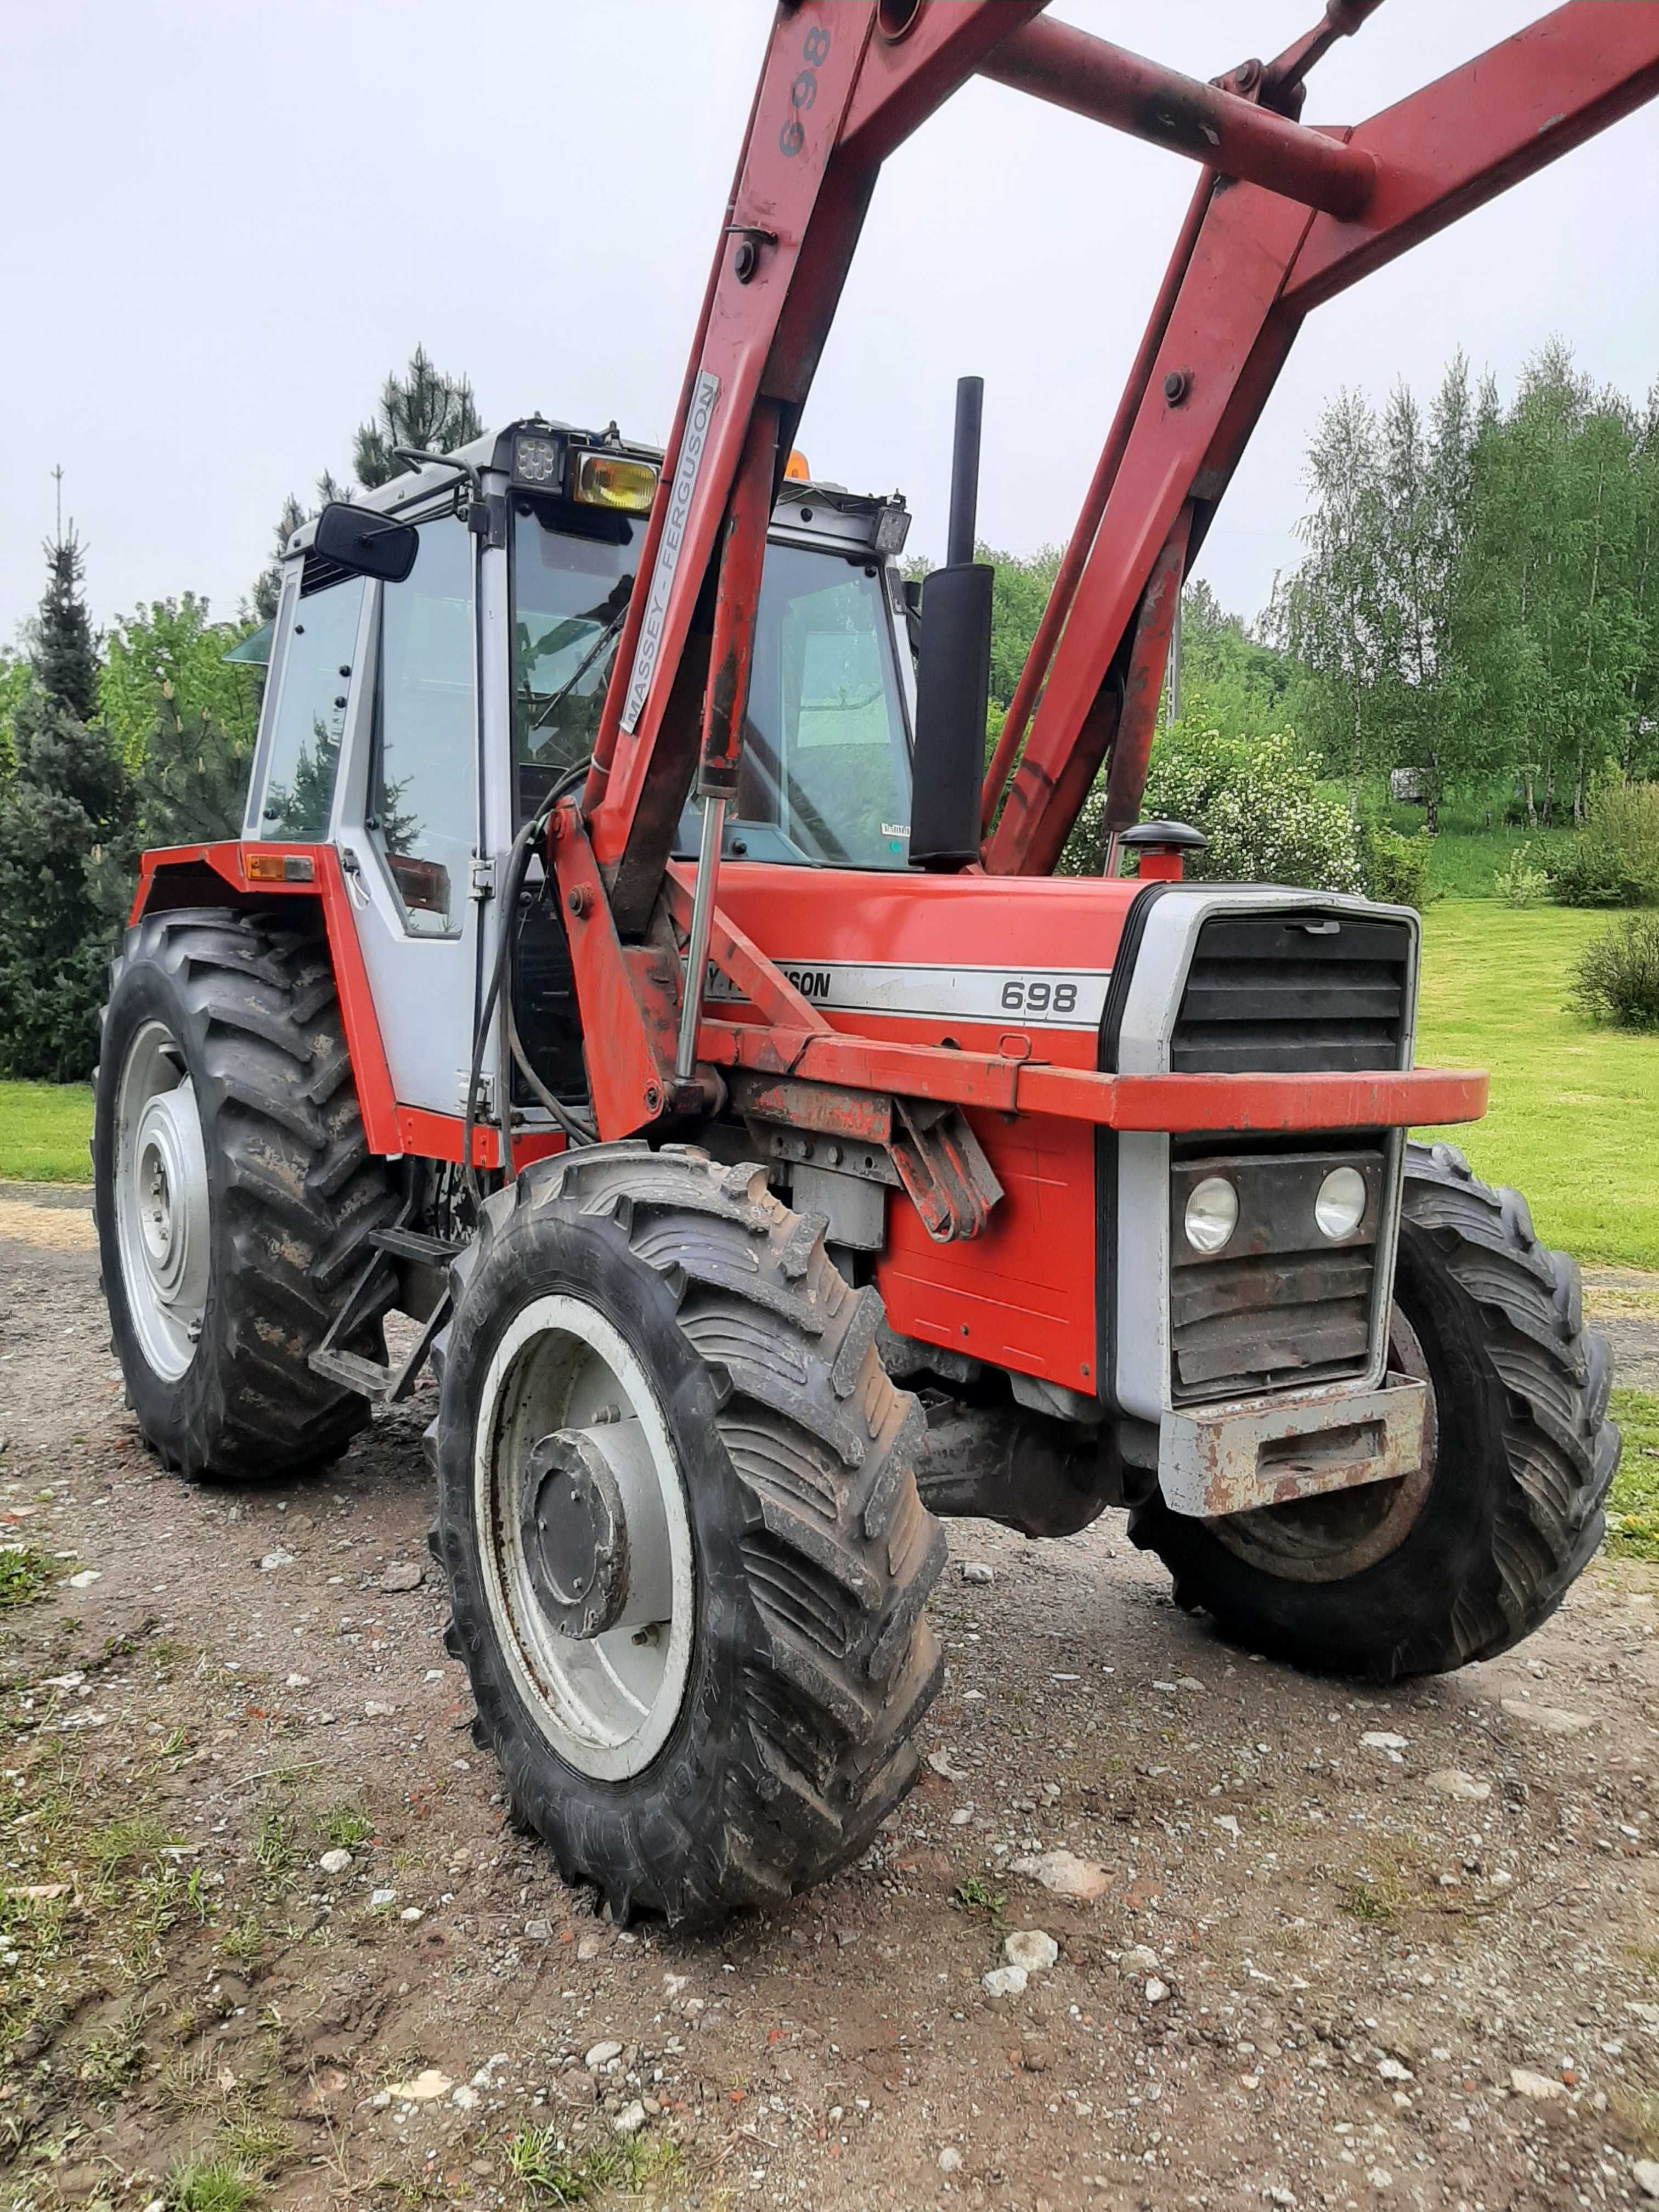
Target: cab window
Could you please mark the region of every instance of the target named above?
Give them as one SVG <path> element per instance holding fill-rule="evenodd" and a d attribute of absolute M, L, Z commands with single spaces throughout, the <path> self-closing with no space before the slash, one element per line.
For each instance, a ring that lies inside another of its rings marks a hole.
<path fill-rule="evenodd" d="M 726 849 L 754 859 L 883 870 L 904 870 L 908 860 L 910 755 L 889 614 L 879 570 L 862 560 L 775 543 L 768 549 L 758 614 L 743 760 Z M 681 842 L 695 849 L 696 820 L 688 815 Z"/>
<path fill-rule="evenodd" d="M 474 690 L 476 653 L 472 596 L 473 542 L 463 522 L 448 516 L 422 526 L 416 564 L 405 581 L 383 586 L 368 823 L 398 896 L 405 928 L 414 935 L 447 934 L 461 927 L 476 836 L 477 726 Z"/>
<path fill-rule="evenodd" d="M 316 842 L 327 836 L 366 585 L 362 578 L 349 578 L 301 597 L 285 648 L 258 834 L 261 838 Z"/>

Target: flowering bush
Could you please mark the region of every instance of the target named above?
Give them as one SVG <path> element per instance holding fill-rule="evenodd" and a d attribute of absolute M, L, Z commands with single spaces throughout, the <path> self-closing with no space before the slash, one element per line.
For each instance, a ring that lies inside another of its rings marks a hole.
<path fill-rule="evenodd" d="M 1550 877 L 1533 861 L 1530 840 L 1523 842 L 1510 855 L 1505 867 L 1494 872 L 1493 882 L 1496 895 L 1501 903 L 1518 910 L 1532 906 L 1550 887 Z"/>
<path fill-rule="evenodd" d="M 1365 887 L 1360 830 L 1340 800 L 1319 791 L 1317 765 L 1309 750 L 1289 731 L 1255 739 L 1187 732 L 1177 726 L 1155 745 L 1141 811 L 1143 820 L 1176 819 L 1202 830 L 1210 841 L 1206 851 L 1188 856 L 1186 873 L 1190 878 L 1265 884 L 1358 893 Z M 1103 861 L 1103 793 L 1097 790 L 1086 804 L 1060 863 L 1065 873 L 1097 873 Z"/>

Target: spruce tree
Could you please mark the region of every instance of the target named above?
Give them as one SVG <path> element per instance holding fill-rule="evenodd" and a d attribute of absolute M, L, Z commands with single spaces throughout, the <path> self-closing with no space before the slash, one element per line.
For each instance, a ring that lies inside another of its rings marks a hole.
<path fill-rule="evenodd" d="M 44 546 L 48 568 L 48 582 L 36 624 L 30 654 L 37 682 L 47 698 L 82 722 L 89 722 L 98 712 L 99 648 L 82 594 L 84 557 L 72 522 Z"/>
<path fill-rule="evenodd" d="M 99 1011 L 106 989 L 108 961 L 119 936 L 135 856 L 133 789 L 116 741 L 95 719 L 99 670 L 94 636 L 81 595 L 82 556 L 72 529 L 47 546 L 48 583 L 32 636 L 32 685 L 13 712 L 13 768 L 0 791 L 0 1073 L 56 1080 L 84 1079 L 96 1056 Z"/>

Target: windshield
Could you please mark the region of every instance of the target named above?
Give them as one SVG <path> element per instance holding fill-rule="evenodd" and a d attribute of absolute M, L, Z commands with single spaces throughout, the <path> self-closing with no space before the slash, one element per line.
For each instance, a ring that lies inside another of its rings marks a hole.
<path fill-rule="evenodd" d="M 740 783 L 728 817 L 727 851 L 758 860 L 884 870 L 908 866 L 910 779 L 909 744 L 882 571 L 866 559 L 774 542 L 768 549 L 759 606 Z M 644 520 L 519 495 L 514 501 L 514 742 L 518 819 L 532 813 L 563 773 L 591 754 L 645 531 Z M 678 845 L 696 850 L 696 810 L 688 809 Z"/>
<path fill-rule="evenodd" d="M 754 858 L 877 869 L 902 869 L 908 865 L 910 752 L 880 569 L 865 560 L 775 543 L 769 547 L 763 575 L 742 766 L 726 849 Z"/>
<path fill-rule="evenodd" d="M 645 532 L 645 520 L 556 501 L 514 501 L 513 550 L 514 605 L 513 651 L 514 745 L 518 818 L 533 813 L 562 773 L 590 755 Z"/>

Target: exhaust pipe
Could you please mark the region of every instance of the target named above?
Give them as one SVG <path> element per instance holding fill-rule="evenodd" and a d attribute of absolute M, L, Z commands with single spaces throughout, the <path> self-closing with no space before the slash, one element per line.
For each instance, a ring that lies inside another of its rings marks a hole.
<path fill-rule="evenodd" d="M 931 571 L 923 583 L 909 853 L 911 862 L 933 870 L 955 871 L 979 859 L 979 794 L 983 775 L 990 657 L 993 568 L 974 562 L 984 380 L 967 376 L 957 381 L 945 568 Z"/>

